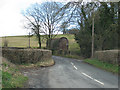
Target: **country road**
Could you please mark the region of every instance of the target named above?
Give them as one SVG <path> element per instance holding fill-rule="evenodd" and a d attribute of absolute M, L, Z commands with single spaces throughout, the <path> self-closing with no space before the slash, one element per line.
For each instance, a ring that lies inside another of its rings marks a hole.
<path fill-rule="evenodd" d="M 25 73 L 23 74 L 29 77 L 28 86 L 30 88 L 118 88 L 118 76 L 113 74 L 110 72 L 105 71 L 85 63 L 81 60 L 77 60 L 73 59 L 65 58 L 57 56 L 53 56 L 53 58 L 55 61 L 55 65 L 50 67 L 42 67 L 35 69 L 37 68 L 31 69 L 26 69 L 21 72 Z"/>

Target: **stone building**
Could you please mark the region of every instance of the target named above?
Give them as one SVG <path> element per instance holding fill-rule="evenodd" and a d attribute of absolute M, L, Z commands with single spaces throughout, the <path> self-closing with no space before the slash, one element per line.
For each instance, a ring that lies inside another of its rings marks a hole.
<path fill-rule="evenodd" d="M 54 52 L 52 53 L 56 52 L 54 53 L 64 54 L 68 53 L 69 42 L 67 38 L 65 37 L 60 37 L 62 38 L 58 38 L 52 39 L 50 47 L 50 49 Z"/>

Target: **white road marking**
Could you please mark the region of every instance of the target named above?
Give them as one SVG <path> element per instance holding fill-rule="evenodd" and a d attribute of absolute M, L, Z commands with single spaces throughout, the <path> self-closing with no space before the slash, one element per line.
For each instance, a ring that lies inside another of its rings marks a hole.
<path fill-rule="evenodd" d="M 95 81 L 103 85 L 105 84 L 95 79 L 93 80 Z"/>
<path fill-rule="evenodd" d="M 97 82 L 102 85 L 104 85 L 104 83 L 98 80 L 93 78 L 85 73 L 81 72 L 83 75 Z M 76 70 L 77 70 L 77 68 L 74 64 L 74 63 L 71 62 L 71 63 Z"/>
<path fill-rule="evenodd" d="M 103 85 L 105 84 L 99 81 L 100 80 L 95 79 L 88 75 L 82 72 L 81 71 L 82 74 L 95 81 Z"/>
<path fill-rule="evenodd" d="M 71 62 L 71 63 L 76 70 L 77 70 L 77 68 L 74 64 L 74 63 Z"/>
<path fill-rule="evenodd" d="M 74 67 L 77 71 L 77 67 L 75 66 Z"/>
<path fill-rule="evenodd" d="M 84 73 L 81 73 L 91 79 L 94 79 L 92 77 Z"/>
<path fill-rule="evenodd" d="M 102 85 L 104 85 L 104 83 L 98 80 L 93 78 L 85 73 L 81 72 L 83 75 L 97 82 Z M 74 64 L 74 63 L 71 62 L 71 63 L 76 70 L 77 70 L 77 68 Z"/>

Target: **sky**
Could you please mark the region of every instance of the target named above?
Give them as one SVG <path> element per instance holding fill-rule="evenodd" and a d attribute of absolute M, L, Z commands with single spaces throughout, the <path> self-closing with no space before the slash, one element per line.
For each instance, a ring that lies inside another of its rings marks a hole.
<path fill-rule="evenodd" d="M 0 0 L 0 37 L 3 36 L 9 36 L 24 35 L 28 35 L 29 31 L 29 30 L 24 29 L 23 18 L 22 13 L 21 15 L 21 10 L 25 10 L 26 8 L 30 6 L 30 4 L 37 3 L 35 2 L 41 3 L 45 1 L 53 1 L 64 2 L 73 1 L 71 0 Z"/>
<path fill-rule="evenodd" d="M 23 21 L 23 17 L 21 13 L 21 10 L 25 10 L 26 8 L 30 6 L 30 4 L 36 3 L 36 2 L 40 3 L 46 0 L 0 0 L 0 37 L 3 36 L 13 36 L 20 35 L 24 35 L 28 34 L 29 30 L 24 29 L 23 26 L 24 26 Z M 57 1 L 62 1 L 60 2 L 69 1 L 67 0 L 54 0 Z M 49 1 L 51 0 L 47 0 L 45 1 Z"/>
<path fill-rule="evenodd" d="M 33 0 L 35 1 L 31 0 L 27 1 L 28 0 L 0 0 L 0 36 L 12 36 L 19 35 L 23 35 L 27 34 L 27 31 L 23 28 L 22 21 L 21 21 L 23 17 L 21 13 L 21 10 L 27 8 L 28 6 L 36 1 L 36 2 L 39 0 Z"/>
<path fill-rule="evenodd" d="M 53 1 L 64 2 L 73 1 L 71 0 L 0 0 L 0 37 L 3 36 L 9 36 L 24 35 L 28 35 L 29 30 L 24 29 L 23 26 L 24 26 L 23 21 L 23 17 L 21 13 L 21 10 L 25 10 L 26 8 L 30 6 L 30 4 L 36 3 L 36 2 L 40 3 L 44 1 Z"/>

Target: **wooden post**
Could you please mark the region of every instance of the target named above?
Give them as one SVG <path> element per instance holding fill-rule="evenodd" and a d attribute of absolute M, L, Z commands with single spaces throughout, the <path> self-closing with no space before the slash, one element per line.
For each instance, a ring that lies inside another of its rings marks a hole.
<path fill-rule="evenodd" d="M 29 49 L 30 47 L 30 31 L 29 33 Z"/>

